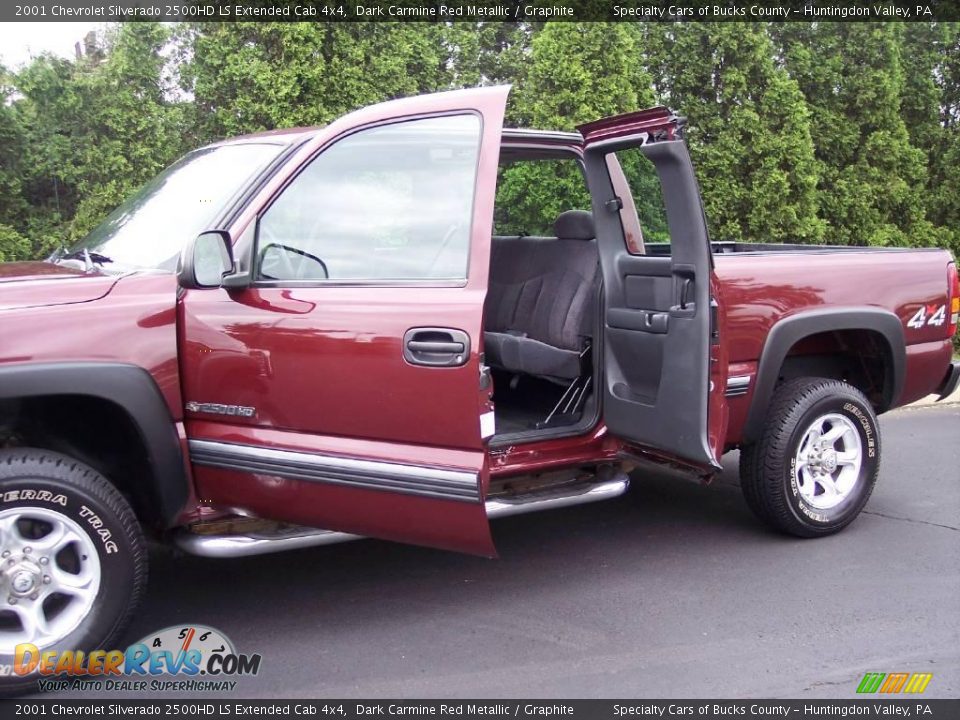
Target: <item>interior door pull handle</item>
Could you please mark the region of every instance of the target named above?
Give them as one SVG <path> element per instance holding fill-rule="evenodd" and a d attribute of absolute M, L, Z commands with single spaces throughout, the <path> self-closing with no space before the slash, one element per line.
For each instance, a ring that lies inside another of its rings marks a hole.
<path fill-rule="evenodd" d="M 685 310 L 688 306 L 690 287 L 691 289 L 692 281 L 690 278 L 683 278 L 681 282 L 680 293 L 680 309 Z"/>

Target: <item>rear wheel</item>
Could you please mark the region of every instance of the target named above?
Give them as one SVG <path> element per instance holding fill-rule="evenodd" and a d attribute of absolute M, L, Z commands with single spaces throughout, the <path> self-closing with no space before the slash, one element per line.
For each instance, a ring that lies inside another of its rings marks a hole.
<path fill-rule="evenodd" d="M 861 392 L 848 384 L 832 379 L 802 378 L 785 382 L 776 390 L 769 409 L 764 430 L 759 440 L 741 451 L 740 467 L 741 485 L 747 503 L 758 517 L 780 530 L 802 537 L 815 537 L 837 532 L 854 520 L 868 501 L 876 482 L 879 468 L 880 440 L 876 416 L 869 402 Z"/>
<path fill-rule="evenodd" d="M 17 647 L 28 643 L 39 652 L 50 650 L 77 650 L 110 649 L 125 628 L 144 589 L 147 564 L 145 544 L 137 519 L 126 500 L 108 481 L 91 468 L 63 455 L 41 450 L 20 449 L 0 451 L 0 691 L 36 690 L 37 669 L 21 674 L 13 664 Z"/>

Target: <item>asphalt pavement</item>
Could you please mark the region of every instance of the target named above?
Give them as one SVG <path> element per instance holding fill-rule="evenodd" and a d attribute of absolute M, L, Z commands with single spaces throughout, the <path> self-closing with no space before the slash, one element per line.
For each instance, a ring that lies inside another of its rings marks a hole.
<path fill-rule="evenodd" d="M 864 672 L 932 672 L 926 698 L 960 697 L 960 405 L 899 410 L 882 418 L 882 476 L 862 517 L 840 534 L 817 540 L 797 540 L 767 530 L 752 518 L 738 491 L 736 452 L 725 457 L 725 474 L 710 486 L 658 477 L 637 477 L 632 495 L 605 503 L 495 521 L 494 534 L 502 558 L 495 561 L 374 541 L 365 541 L 258 558 L 216 561 L 155 552 L 146 602 L 128 635 L 129 642 L 169 625 L 201 623 L 224 630 L 240 651 L 264 656 L 260 675 L 240 680 L 236 696 L 320 698 L 713 697 L 851 698 Z"/>

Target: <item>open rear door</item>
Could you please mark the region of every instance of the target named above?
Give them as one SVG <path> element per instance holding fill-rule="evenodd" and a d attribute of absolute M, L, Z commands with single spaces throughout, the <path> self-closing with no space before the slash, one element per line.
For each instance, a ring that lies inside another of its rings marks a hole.
<path fill-rule="evenodd" d="M 602 349 L 604 419 L 611 433 L 633 445 L 663 453 L 704 469 L 717 468 L 723 441 L 708 433 L 710 408 L 725 414 L 722 383 L 711 383 L 711 340 L 715 311 L 711 290 L 712 256 L 697 184 L 685 144 L 678 136 L 683 122 L 663 107 L 592 122 L 578 128 L 584 138 L 586 171 L 591 189 L 604 287 L 604 307 Z M 670 246 L 627 242 L 620 211 L 630 204 L 619 196 L 611 174 L 610 154 L 617 155 L 639 208 L 648 205 L 651 194 L 662 196 L 663 234 L 669 234 Z M 649 168 L 649 178 L 630 178 L 642 172 L 641 164 Z M 632 152 L 636 161 L 623 161 Z"/>

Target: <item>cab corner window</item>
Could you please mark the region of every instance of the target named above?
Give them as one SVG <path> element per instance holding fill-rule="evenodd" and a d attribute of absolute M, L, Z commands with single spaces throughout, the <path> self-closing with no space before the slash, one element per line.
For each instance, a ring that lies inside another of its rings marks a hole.
<path fill-rule="evenodd" d="M 480 119 L 471 113 L 400 122 L 359 131 L 336 142 L 310 162 L 259 219 L 257 245 L 257 278 L 266 281 L 305 281 L 384 282 L 462 280 L 466 278 L 473 203 L 481 130 Z"/>

